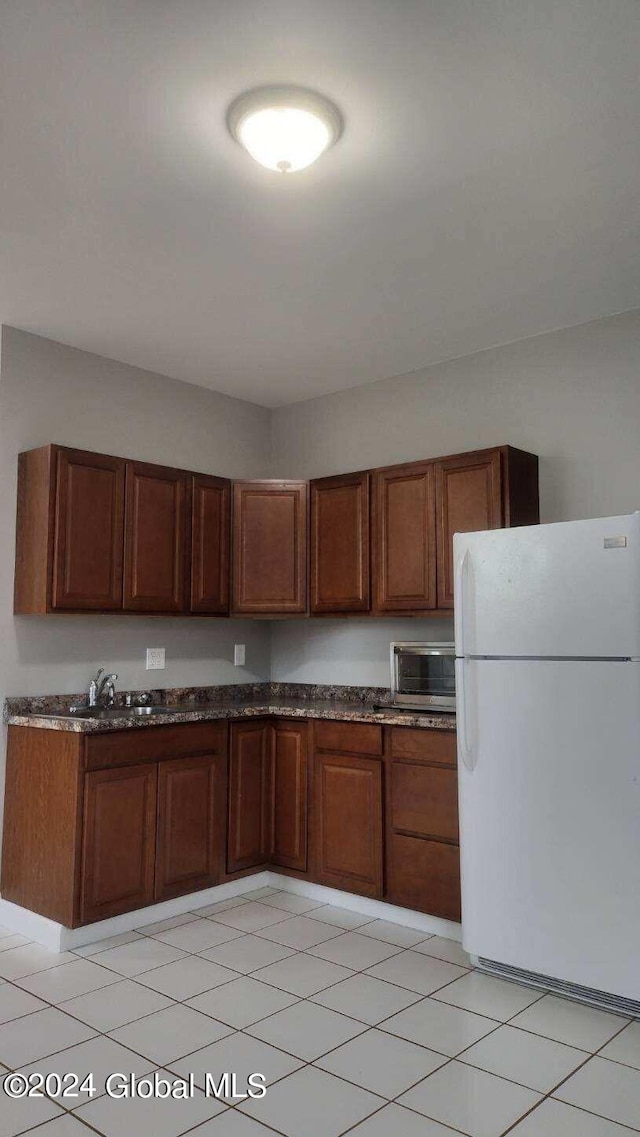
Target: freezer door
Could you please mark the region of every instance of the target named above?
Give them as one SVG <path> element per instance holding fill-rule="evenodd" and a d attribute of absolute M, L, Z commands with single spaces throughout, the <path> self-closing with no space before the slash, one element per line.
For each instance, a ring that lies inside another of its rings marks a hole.
<path fill-rule="evenodd" d="M 640 663 L 458 660 L 459 712 L 459 777 L 462 883 L 463 941 L 466 951 L 488 959 L 640 1001 L 640 871 Z"/>
<path fill-rule="evenodd" d="M 454 535 L 456 654 L 497 656 L 640 657 L 640 513 L 612 518 L 534 526 L 470 534 Z"/>

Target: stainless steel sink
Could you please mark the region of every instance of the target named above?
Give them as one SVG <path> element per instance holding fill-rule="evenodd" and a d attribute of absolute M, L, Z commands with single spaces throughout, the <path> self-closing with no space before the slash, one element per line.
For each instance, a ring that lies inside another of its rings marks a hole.
<path fill-rule="evenodd" d="M 106 720 L 132 718 L 146 716 L 168 715 L 177 712 L 180 708 L 161 705 L 147 705 L 149 706 L 119 707 L 111 707 L 107 708 L 91 707 L 71 709 L 67 712 L 63 712 L 59 717 Z"/>

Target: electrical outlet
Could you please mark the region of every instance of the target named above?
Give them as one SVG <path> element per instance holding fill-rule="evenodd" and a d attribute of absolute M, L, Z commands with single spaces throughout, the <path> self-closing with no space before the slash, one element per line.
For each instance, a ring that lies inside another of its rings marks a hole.
<path fill-rule="evenodd" d="M 234 666 L 244 666 L 246 658 L 246 650 L 244 644 L 234 644 Z"/>
<path fill-rule="evenodd" d="M 165 648 L 146 648 L 146 669 L 148 670 L 165 668 Z"/>

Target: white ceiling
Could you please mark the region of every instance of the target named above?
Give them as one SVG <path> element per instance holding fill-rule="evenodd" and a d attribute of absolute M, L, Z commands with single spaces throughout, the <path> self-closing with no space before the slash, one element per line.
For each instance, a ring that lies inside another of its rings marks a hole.
<path fill-rule="evenodd" d="M 0 96 L 3 106 L 0 299 L 2 321 L 99 353 L 266 405 L 278 405 L 420 368 L 428 363 L 640 305 L 639 115 L 640 3 L 634 0 L 1 0 Z M 316 166 L 288 178 L 261 169 L 228 137 L 223 120 L 229 102 L 245 88 L 272 82 L 298 83 L 319 89 L 337 102 L 347 120 L 343 139 Z"/>

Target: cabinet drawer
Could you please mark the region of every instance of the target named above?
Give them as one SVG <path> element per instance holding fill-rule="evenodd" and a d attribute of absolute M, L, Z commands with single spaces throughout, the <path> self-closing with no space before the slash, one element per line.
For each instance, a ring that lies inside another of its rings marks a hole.
<path fill-rule="evenodd" d="M 391 837 L 389 852 L 389 878 L 387 899 L 394 903 L 458 922 L 461 917 L 459 849 L 454 845 L 396 834 Z"/>
<path fill-rule="evenodd" d="M 372 724 L 334 721 L 318 721 L 315 725 L 315 741 L 317 749 L 375 755 L 382 755 L 382 730 L 380 726 Z"/>
<path fill-rule="evenodd" d="M 415 729 L 403 727 L 391 727 L 391 753 L 394 758 L 405 758 L 420 759 L 433 763 L 456 766 L 456 731 L 432 730 L 419 728 Z"/>
<path fill-rule="evenodd" d="M 168 725 L 148 728 L 139 728 L 87 736 L 85 768 L 89 770 L 113 767 L 148 760 L 159 760 L 203 753 L 212 754 L 220 753 L 226 749 L 227 724 L 218 722 Z"/>
<path fill-rule="evenodd" d="M 391 813 L 391 824 L 393 829 L 402 830 L 422 836 L 458 841 L 457 775 L 455 770 L 404 762 L 396 762 L 392 764 Z"/>

